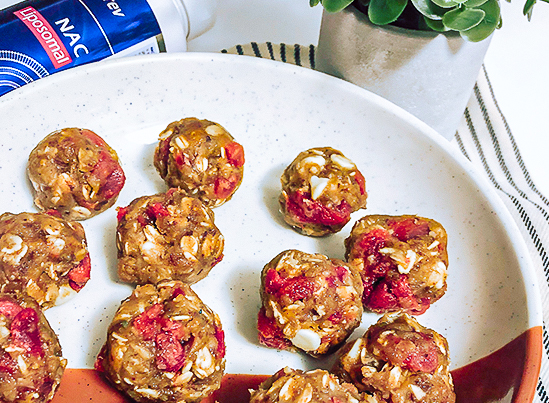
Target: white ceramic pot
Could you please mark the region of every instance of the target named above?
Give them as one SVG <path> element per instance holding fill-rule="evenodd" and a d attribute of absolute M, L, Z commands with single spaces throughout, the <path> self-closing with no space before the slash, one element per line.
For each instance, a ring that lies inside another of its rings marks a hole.
<path fill-rule="evenodd" d="M 457 32 L 441 33 L 405 29 L 391 26 L 377 26 L 371 23 L 365 15 L 351 6 L 338 13 L 323 13 L 319 41 L 316 56 L 316 69 L 344 79 L 379 95 L 391 101 L 424 121 L 449 140 L 454 136 L 472 92 L 491 38 L 475 43 L 463 40 Z"/>

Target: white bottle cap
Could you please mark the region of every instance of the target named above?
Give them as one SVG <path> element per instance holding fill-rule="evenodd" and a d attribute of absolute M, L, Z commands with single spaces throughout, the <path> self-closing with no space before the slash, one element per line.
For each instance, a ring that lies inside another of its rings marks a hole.
<path fill-rule="evenodd" d="M 187 14 L 189 27 L 188 31 L 187 40 L 190 40 L 197 37 L 210 29 L 214 24 L 216 17 L 217 0 L 181 0 L 184 6 Z"/>

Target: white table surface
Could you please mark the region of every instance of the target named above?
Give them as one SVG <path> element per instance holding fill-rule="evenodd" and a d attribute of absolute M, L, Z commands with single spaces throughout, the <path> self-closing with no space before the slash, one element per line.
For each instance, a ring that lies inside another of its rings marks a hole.
<path fill-rule="evenodd" d="M 539 1 L 534 8 L 533 19 L 529 22 L 522 14 L 523 1 L 513 0 L 513 4 L 502 1 L 503 28 L 496 32 L 485 59 L 485 63 L 498 103 L 509 124 L 531 176 L 540 191 L 549 197 L 549 46 L 547 42 L 549 35 L 549 4 Z M 254 41 L 306 45 L 317 44 L 322 11 L 321 7 L 309 8 L 309 0 L 218 0 L 218 11 L 216 23 L 210 31 L 189 42 L 189 51 L 213 52 Z"/>

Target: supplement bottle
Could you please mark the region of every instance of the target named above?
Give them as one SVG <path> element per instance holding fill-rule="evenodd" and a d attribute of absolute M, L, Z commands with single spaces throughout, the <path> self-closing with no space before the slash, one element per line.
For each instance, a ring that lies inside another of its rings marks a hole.
<path fill-rule="evenodd" d="M 30 82 L 68 68 L 111 57 L 118 57 L 161 52 L 179 52 L 187 50 L 187 41 L 200 35 L 211 27 L 215 19 L 216 0 L 26 0 L 0 10 L 0 96 Z M 7 2 L 2 0 L 0 6 Z"/>

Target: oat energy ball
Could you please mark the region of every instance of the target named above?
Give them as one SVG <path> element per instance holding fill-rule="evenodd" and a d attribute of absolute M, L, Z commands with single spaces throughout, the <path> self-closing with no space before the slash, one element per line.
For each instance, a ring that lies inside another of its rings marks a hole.
<path fill-rule="evenodd" d="M 449 369 L 449 354 L 447 340 L 435 331 L 423 327 L 412 317 L 405 314 L 391 316 L 385 315 L 375 324 L 369 328 L 362 338 L 348 342 L 338 354 L 338 358 L 332 371 L 345 381 L 354 384 L 360 392 L 365 392 L 366 402 L 373 403 L 404 403 L 411 402 L 434 403 L 455 403 L 455 397 L 452 379 Z"/>
<path fill-rule="evenodd" d="M 364 217 L 355 223 L 350 235 L 345 241 L 347 261 L 361 272 L 364 285 L 363 303 L 365 308 L 380 313 L 401 311 L 416 315 L 424 313 L 430 305 L 442 297 L 447 287 L 446 283 L 448 262 L 446 232 L 441 224 L 431 219 L 410 215 L 396 216 L 372 215 Z"/>
<path fill-rule="evenodd" d="M 310 149 L 300 153 L 285 170 L 281 178 L 282 190 L 279 200 L 281 211 L 287 224 L 303 234 L 311 236 L 321 236 L 340 231 L 349 222 L 351 213 L 366 207 L 367 193 L 365 187 L 365 179 L 354 163 L 347 158 L 339 151 L 329 147 Z"/>
<path fill-rule="evenodd" d="M 154 164 L 161 177 L 169 187 L 178 187 L 182 189 L 190 196 L 198 197 L 209 207 L 217 207 L 228 201 L 239 187 L 243 177 L 244 157 L 244 149 L 221 125 L 207 120 L 201 120 L 194 118 L 187 118 L 170 123 L 167 127 L 159 136 L 159 142 L 154 155 Z"/>
<path fill-rule="evenodd" d="M 213 212 L 198 199 L 185 196 L 185 192 L 172 187 L 167 193 L 137 198 L 127 207 L 118 208 L 117 242 L 118 254 L 118 272 L 120 279 L 126 282 L 139 284 L 154 283 L 167 279 L 178 280 L 188 283 L 194 283 L 206 277 L 209 272 L 223 257 L 224 239 L 220 231 L 215 225 Z"/>
<path fill-rule="evenodd" d="M 81 220 L 89 218 L 102 212 L 114 204 L 125 182 L 125 176 L 118 159 L 116 152 L 99 136 L 90 130 L 77 128 L 67 128 L 52 133 L 42 140 L 31 152 L 28 161 L 28 176 L 35 190 L 34 201 L 37 207 L 44 211 L 53 209 L 59 212 L 63 218 L 74 220 Z"/>
<path fill-rule="evenodd" d="M 251 393 L 250 403 L 275 403 L 279 402 L 292 403 L 303 403 L 307 402 L 322 403 L 359 403 L 362 399 L 354 386 L 347 383 L 342 383 L 332 374 L 324 370 L 318 369 L 305 372 L 298 370 L 294 370 L 287 367 L 280 370 L 274 375 L 262 383 L 257 390 L 252 390 Z"/>
<path fill-rule="evenodd" d="M 31 298 L 25 297 L 17 299 L 13 296 L 6 294 L 0 294 L 0 401 L 4 403 L 39 403 L 48 402 L 52 399 L 64 372 L 66 361 L 62 356 L 61 348 L 57 337 L 36 302 Z"/>
<path fill-rule="evenodd" d="M 313 356 L 329 353 L 346 340 L 355 328 L 359 326 L 363 312 L 361 300 L 362 286 L 359 274 L 350 270 L 347 264 L 340 260 L 328 258 L 320 254 L 310 254 L 295 250 L 288 250 L 281 253 L 265 266 L 262 272 L 260 293 L 262 304 L 258 317 L 258 333 L 260 344 L 279 349 L 301 350 Z"/>
<path fill-rule="evenodd" d="M 177 281 L 165 281 L 155 285 L 138 286 L 129 298 L 123 301 L 108 329 L 107 339 L 97 359 L 95 367 L 121 391 L 137 402 L 194 402 L 203 399 L 219 388 L 225 365 L 225 351 L 224 334 L 218 316 L 200 300 L 187 284 Z"/>
<path fill-rule="evenodd" d="M 73 221 L 69 221 L 43 213 L 5 213 L 0 216 L 0 292 L 27 295 L 35 299 L 43 309 L 62 304 L 81 290 L 90 278 L 90 259 L 84 229 L 80 223 Z"/>

